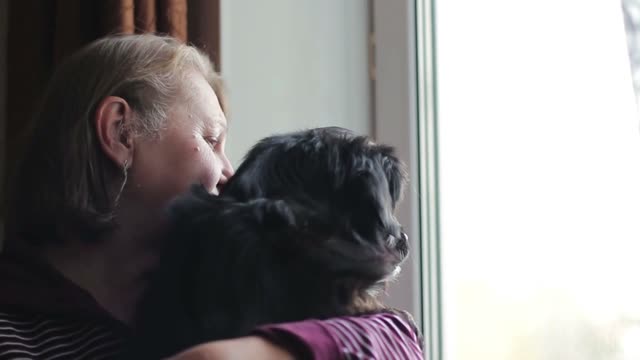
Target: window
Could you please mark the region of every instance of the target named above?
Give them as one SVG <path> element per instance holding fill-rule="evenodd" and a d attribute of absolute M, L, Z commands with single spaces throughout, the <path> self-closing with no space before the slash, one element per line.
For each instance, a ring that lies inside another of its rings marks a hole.
<path fill-rule="evenodd" d="M 437 111 L 423 110 L 420 122 L 431 113 L 437 121 L 437 134 L 421 133 L 421 137 L 437 142 L 437 217 L 430 215 L 438 229 L 439 255 L 423 260 L 440 260 L 440 303 L 442 351 L 435 357 L 450 360 L 483 359 L 614 359 L 627 360 L 640 358 L 640 287 L 635 279 L 640 272 L 640 130 L 635 107 L 620 3 L 607 1 L 551 0 L 525 1 L 501 0 L 420 1 L 417 16 L 426 26 L 419 30 L 419 61 L 435 60 L 420 80 L 427 90 L 419 100 L 424 108 L 435 104 Z"/>

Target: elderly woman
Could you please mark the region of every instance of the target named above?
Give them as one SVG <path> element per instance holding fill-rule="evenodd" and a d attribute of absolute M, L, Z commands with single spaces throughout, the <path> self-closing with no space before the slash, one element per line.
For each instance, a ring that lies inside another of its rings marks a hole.
<path fill-rule="evenodd" d="M 168 38 L 146 35 L 109 37 L 95 42 L 73 55 L 57 69 L 36 118 L 31 140 L 14 182 L 10 205 L 9 238 L 0 266 L 0 359 L 35 358 L 105 359 L 116 357 L 128 336 L 136 304 L 145 287 L 147 276 L 157 262 L 159 242 L 166 225 L 164 210 L 169 201 L 195 183 L 201 184 L 215 195 L 234 172 L 225 154 L 227 123 L 221 83 L 208 58 L 196 49 Z M 264 326 L 248 337 L 205 344 L 176 356 L 181 359 L 254 358 L 309 358 L 326 359 L 364 356 L 382 358 L 421 358 L 417 337 L 402 319 L 390 314 L 374 315 Z"/>

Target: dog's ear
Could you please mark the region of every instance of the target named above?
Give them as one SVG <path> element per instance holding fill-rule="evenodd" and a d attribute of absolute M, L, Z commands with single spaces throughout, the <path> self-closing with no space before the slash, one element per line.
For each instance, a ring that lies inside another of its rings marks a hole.
<path fill-rule="evenodd" d="M 401 198 L 408 178 L 403 164 L 395 155 L 392 147 L 368 143 L 364 152 L 352 151 L 352 169 L 347 173 L 342 191 L 341 208 L 345 210 L 346 229 L 340 236 L 340 241 L 335 244 L 332 252 L 340 255 L 334 257 L 336 263 L 341 262 L 346 268 L 352 264 L 359 264 L 351 270 L 363 279 L 376 282 L 384 280 L 391 276 L 398 266 L 408 255 L 408 244 L 406 236 L 393 213 L 398 202 Z"/>
<path fill-rule="evenodd" d="M 387 189 L 387 180 L 385 174 L 374 168 L 367 170 L 357 170 L 348 177 L 343 190 L 344 194 L 344 204 L 343 208 L 349 210 L 348 219 L 355 231 L 365 238 L 374 241 L 376 230 L 387 222 L 387 217 L 391 215 L 392 208 L 390 208 L 391 200 L 390 195 Z"/>
<path fill-rule="evenodd" d="M 382 154 L 382 164 L 389 186 L 389 191 L 394 209 L 403 196 L 405 187 L 408 182 L 408 173 L 405 164 L 396 157 L 395 151 L 392 147 L 384 145 L 376 145 L 380 150 Z"/>

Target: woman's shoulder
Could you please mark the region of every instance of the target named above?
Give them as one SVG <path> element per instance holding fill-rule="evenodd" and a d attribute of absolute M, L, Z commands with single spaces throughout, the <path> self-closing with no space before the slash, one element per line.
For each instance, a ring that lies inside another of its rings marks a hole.
<path fill-rule="evenodd" d="M 53 270 L 45 265 L 28 258 L 13 255 L 1 254 L 0 262 L 0 359 L 35 358 L 52 358 L 62 354 L 64 358 L 115 358 L 123 343 L 126 333 L 113 321 L 99 311 L 90 297 Z"/>

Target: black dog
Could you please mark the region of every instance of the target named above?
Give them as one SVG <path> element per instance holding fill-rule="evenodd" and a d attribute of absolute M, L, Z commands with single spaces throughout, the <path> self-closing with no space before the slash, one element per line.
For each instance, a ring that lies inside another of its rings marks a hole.
<path fill-rule="evenodd" d="M 390 277 L 408 254 L 407 239 L 393 213 L 403 191 L 406 175 L 402 164 L 395 156 L 391 147 L 372 143 L 368 138 L 355 135 L 344 129 L 332 127 L 316 129 L 266 138 L 253 147 L 243 163 L 218 198 L 199 188 L 172 204 L 171 215 L 175 226 L 164 257 L 139 308 L 136 337 L 132 357 L 138 359 L 158 359 L 202 342 L 246 335 L 255 327 L 262 324 L 367 313 L 383 309 L 372 290 Z"/>

